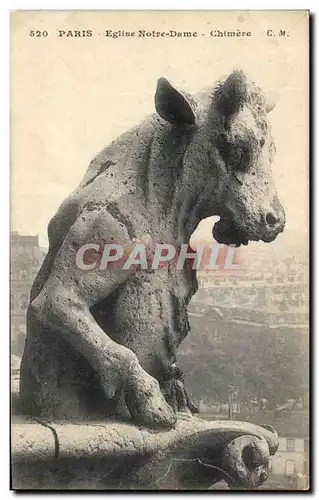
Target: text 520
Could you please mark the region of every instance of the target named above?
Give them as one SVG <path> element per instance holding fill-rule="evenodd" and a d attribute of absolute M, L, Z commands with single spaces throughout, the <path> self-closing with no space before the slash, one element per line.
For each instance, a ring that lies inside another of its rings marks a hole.
<path fill-rule="evenodd" d="M 32 30 L 29 32 L 29 36 L 32 37 L 47 37 L 48 35 L 48 31 L 44 30 L 45 31 L 37 30 Z"/>

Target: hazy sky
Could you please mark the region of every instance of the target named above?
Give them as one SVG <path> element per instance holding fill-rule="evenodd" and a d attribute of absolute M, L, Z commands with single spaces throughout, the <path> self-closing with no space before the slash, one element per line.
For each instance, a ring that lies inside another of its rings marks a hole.
<path fill-rule="evenodd" d="M 81 179 L 93 155 L 120 134 L 153 110 L 153 98 L 157 79 L 163 75 L 174 84 L 193 93 L 210 84 L 219 77 L 235 68 L 243 68 L 260 85 L 267 89 L 278 90 L 279 100 L 270 116 L 278 154 L 273 169 L 279 195 L 287 215 L 286 231 L 272 245 L 295 244 L 297 252 L 299 243 L 305 241 L 307 233 L 308 103 L 308 39 L 306 18 L 304 12 L 261 12 L 257 13 L 219 12 L 163 12 L 126 12 L 45 12 L 15 13 L 12 18 L 12 105 L 11 109 L 12 131 L 12 211 L 12 229 L 27 234 L 39 234 L 41 245 L 47 246 L 46 226 L 59 205 Z M 109 30 L 196 30 L 207 35 L 189 39 L 166 38 L 162 39 L 151 38 L 113 39 L 103 37 L 104 31 Z M 251 38 L 211 38 L 208 33 L 213 29 L 237 30 L 252 31 Z M 92 38 L 58 38 L 58 31 L 92 29 Z M 200 227 L 200 238 L 210 237 L 212 221 L 204 221 Z M 49 34 L 46 38 L 29 37 L 30 29 L 48 30 Z M 288 37 L 266 37 L 267 28 L 277 33 L 280 29 L 287 30 Z"/>

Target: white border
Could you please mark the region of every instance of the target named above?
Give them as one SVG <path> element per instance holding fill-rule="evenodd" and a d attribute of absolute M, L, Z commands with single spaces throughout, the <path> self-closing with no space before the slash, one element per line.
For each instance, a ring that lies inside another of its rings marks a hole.
<path fill-rule="evenodd" d="M 315 10 L 316 0 L 306 2 L 298 0 L 285 1 L 267 0 L 258 2 L 251 0 L 247 0 L 243 2 L 239 2 L 228 0 L 222 1 L 222 9 L 219 1 L 195 0 L 156 0 L 151 3 L 146 1 L 139 1 L 131 2 L 127 0 L 116 0 L 105 2 L 105 0 L 92 0 L 88 2 L 84 0 L 56 0 L 38 1 L 12 0 L 4 2 L 10 10 L 22 9 L 23 10 L 250 10 L 290 10 L 299 9 L 303 10 L 308 9 Z"/>

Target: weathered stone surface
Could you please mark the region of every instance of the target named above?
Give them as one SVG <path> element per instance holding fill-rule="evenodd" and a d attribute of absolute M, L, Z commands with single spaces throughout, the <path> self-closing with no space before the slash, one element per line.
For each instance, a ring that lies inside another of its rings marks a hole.
<path fill-rule="evenodd" d="M 23 488 L 29 487 L 31 483 L 43 488 L 47 486 L 76 488 L 85 484 L 87 488 L 154 489 L 163 489 L 206 488 L 223 479 L 232 487 L 255 488 L 267 478 L 269 457 L 276 452 L 278 445 L 278 437 L 275 431 L 244 422 L 228 421 L 219 421 L 207 422 L 191 416 L 180 415 L 175 428 L 167 431 L 151 431 L 128 423 L 114 422 L 97 423 L 89 422 L 69 423 L 49 422 L 56 436 L 56 447 L 52 447 L 52 435 L 45 453 L 41 439 L 44 424 L 32 424 L 35 429 L 30 430 L 30 423 L 18 423 L 13 425 L 13 432 L 16 437 L 12 448 L 14 481 Z M 55 470 L 55 476 L 48 480 Z M 42 484 L 40 474 L 45 478 Z"/>
<path fill-rule="evenodd" d="M 36 420 L 26 419 L 21 416 L 15 416 L 12 423 L 11 442 L 12 453 L 14 461 L 28 461 L 49 460 L 55 456 L 55 442 L 53 434 L 49 427 L 39 424 Z"/>

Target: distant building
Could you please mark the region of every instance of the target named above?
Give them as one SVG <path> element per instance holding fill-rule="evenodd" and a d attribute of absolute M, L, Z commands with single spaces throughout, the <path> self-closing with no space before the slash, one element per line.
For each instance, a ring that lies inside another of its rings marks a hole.
<path fill-rule="evenodd" d="M 277 453 L 270 459 L 270 474 L 268 479 L 264 486 L 266 489 L 270 489 L 271 487 L 302 490 L 309 489 L 309 438 L 302 436 L 293 436 L 287 431 L 285 437 L 279 437 L 279 447 Z"/>
<path fill-rule="evenodd" d="M 192 301 L 189 308 L 189 320 L 191 331 L 179 348 L 178 360 L 179 365 L 186 375 L 187 387 L 195 403 L 209 406 L 228 402 L 228 383 L 233 384 L 239 395 L 236 402 L 241 405 L 250 399 L 267 398 L 266 408 L 271 409 L 286 402 L 287 398 L 307 398 L 309 386 L 309 346 L 309 324 L 308 312 L 288 305 L 288 312 L 277 309 L 259 308 L 239 306 L 235 301 L 228 305 L 221 302 L 217 305 L 215 300 L 217 288 L 212 287 L 208 289 L 199 289 L 197 299 Z M 281 381 L 276 387 L 276 381 Z"/>
<path fill-rule="evenodd" d="M 270 458 L 269 467 L 269 475 L 267 479 L 259 489 L 266 490 L 309 490 L 309 429 L 308 414 L 301 412 L 285 411 L 281 413 L 271 411 L 257 410 L 253 416 L 246 413 L 238 414 L 234 417 L 237 420 L 242 420 L 260 425 L 272 425 L 276 430 L 279 436 L 279 447 L 275 455 Z M 224 482 L 215 485 L 212 489 L 228 489 Z M 214 420 L 206 415 L 202 415 L 207 420 Z"/>
<path fill-rule="evenodd" d="M 22 235 L 15 231 L 11 233 L 10 243 L 11 263 L 11 288 L 10 292 L 11 306 L 11 342 L 13 354 L 22 356 L 26 332 L 26 313 L 29 302 L 30 291 L 36 275 L 45 257 L 45 251 L 39 245 L 38 236 L 26 235 Z"/>
<path fill-rule="evenodd" d="M 296 262 L 292 257 L 279 261 L 266 260 L 253 261 L 254 267 L 247 269 L 242 269 L 232 274 L 222 271 L 199 271 L 198 276 L 200 284 L 200 289 L 191 302 L 195 305 L 204 302 L 208 305 L 235 308 L 239 307 L 244 309 L 278 313 L 293 312 L 296 316 L 301 315 L 305 321 L 307 317 L 309 308 L 309 284 L 307 266 L 301 262 Z"/>

